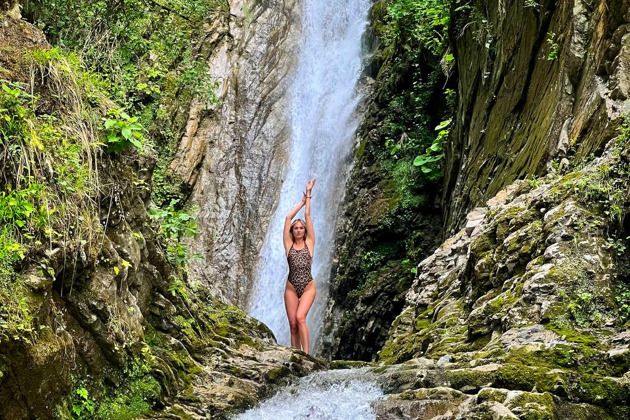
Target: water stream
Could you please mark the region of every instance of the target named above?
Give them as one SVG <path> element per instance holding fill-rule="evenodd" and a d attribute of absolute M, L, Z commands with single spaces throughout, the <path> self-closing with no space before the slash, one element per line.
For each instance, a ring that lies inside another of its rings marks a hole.
<path fill-rule="evenodd" d="M 361 99 L 356 87 L 362 68 L 362 36 L 366 28 L 368 12 L 371 4 L 370 0 L 303 0 L 302 5 L 302 36 L 296 72 L 293 79 L 291 124 L 292 134 L 288 171 L 284 180 L 278 206 L 270 224 L 258 264 L 256 284 L 249 310 L 250 314 L 270 327 L 280 344 L 290 345 L 290 337 L 283 297 L 288 268 L 282 242 L 282 230 L 286 214 L 300 200 L 308 178 L 318 178 L 313 192 L 312 213 L 316 235 L 313 271 L 317 286 L 317 296 L 307 320 L 311 336 L 311 343 L 315 343 L 322 325 L 328 292 L 330 271 L 333 255 L 334 229 L 349 167 L 349 157 L 359 118 L 356 111 Z M 304 218 L 302 211 L 297 217 Z"/>
<path fill-rule="evenodd" d="M 381 399 L 384 395 L 369 372 L 364 368 L 362 369 L 338 370 L 315 373 L 301 379 L 295 384 L 285 388 L 269 399 L 250 410 L 236 417 L 235 420 L 296 420 L 301 419 L 352 420 L 366 420 L 376 418 L 370 403 Z"/>

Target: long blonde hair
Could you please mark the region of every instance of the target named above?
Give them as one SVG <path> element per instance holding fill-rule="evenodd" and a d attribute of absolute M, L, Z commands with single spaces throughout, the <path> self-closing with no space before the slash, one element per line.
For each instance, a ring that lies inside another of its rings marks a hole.
<path fill-rule="evenodd" d="M 304 239 L 307 237 L 308 233 L 307 226 L 306 228 L 306 223 L 304 220 L 297 218 L 299 219 L 295 219 L 291 224 L 290 231 L 290 235 L 293 243 L 294 241 L 295 243 L 295 238 L 293 232 L 293 228 L 296 223 L 299 222 L 303 225 L 305 230 Z"/>

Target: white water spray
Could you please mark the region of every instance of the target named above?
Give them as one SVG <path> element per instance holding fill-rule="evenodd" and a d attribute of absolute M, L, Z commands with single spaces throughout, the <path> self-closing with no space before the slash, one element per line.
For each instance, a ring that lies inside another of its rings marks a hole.
<path fill-rule="evenodd" d="M 285 388 L 270 399 L 262 403 L 256 407 L 236 417 L 236 420 L 294 420 L 298 419 L 357 420 L 365 420 L 374 419 L 375 415 L 372 403 L 385 397 L 372 375 L 365 369 L 328 371 L 315 373 L 301 379 L 295 384 Z"/>
<path fill-rule="evenodd" d="M 330 271 L 333 257 L 334 231 L 340 201 L 343 195 L 349 165 L 348 160 L 359 119 L 356 111 L 361 98 L 356 88 L 362 67 L 361 39 L 367 24 L 371 0 L 302 0 L 302 36 L 298 65 L 292 88 L 292 113 L 291 117 L 292 137 L 288 171 L 282 187 L 279 203 L 268 230 L 261 252 L 255 288 L 249 313 L 270 327 L 280 344 L 290 345 L 290 337 L 283 297 L 288 268 L 282 241 L 282 231 L 286 214 L 300 200 L 308 179 L 318 178 L 313 193 L 311 212 L 316 233 L 313 272 L 317 287 L 317 296 L 307 319 L 310 334 L 311 348 L 316 343 L 322 324 L 328 295 Z"/>

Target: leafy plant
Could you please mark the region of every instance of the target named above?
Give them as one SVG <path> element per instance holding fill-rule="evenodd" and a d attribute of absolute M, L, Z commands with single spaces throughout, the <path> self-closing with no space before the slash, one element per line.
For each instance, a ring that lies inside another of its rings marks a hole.
<path fill-rule="evenodd" d="M 179 200 L 172 200 L 167 208 L 151 208 L 149 211 L 149 217 L 154 220 L 159 221 L 159 235 L 166 241 L 167 247 L 167 255 L 171 263 L 180 268 L 185 268 L 188 262 L 193 258 L 199 258 L 199 255 L 190 256 L 187 248 L 183 241 L 186 237 L 195 237 L 199 231 L 197 224 L 194 217 L 185 211 L 176 209 Z M 196 206 L 192 211 L 197 211 Z"/>
<path fill-rule="evenodd" d="M 104 119 L 104 127 L 107 131 L 107 151 L 117 153 L 122 151 L 132 145 L 139 150 L 143 150 L 144 136 L 143 134 L 144 128 L 138 121 L 138 117 L 131 117 L 124 111 L 114 110 L 109 113 L 114 117 Z"/>
<path fill-rule="evenodd" d="M 540 5 L 539 3 L 534 0 L 525 0 L 524 6 L 527 8 L 533 8 L 537 10 L 539 9 Z"/>
<path fill-rule="evenodd" d="M 410 263 L 410 261 L 409 259 L 405 259 L 401 261 L 401 265 L 404 267 L 408 267 Z M 415 275 L 416 274 L 418 269 L 415 265 L 410 268 L 409 269 L 410 272 Z"/>
<path fill-rule="evenodd" d="M 549 61 L 553 61 L 557 59 L 558 58 L 558 54 L 559 46 L 555 39 L 556 39 L 556 34 L 552 32 L 548 32 L 547 44 L 548 44 L 550 48 L 550 52 L 547 56 L 547 60 Z"/>
<path fill-rule="evenodd" d="M 427 148 L 424 154 L 417 156 L 414 160 L 413 165 L 421 168 L 422 172 L 428 175 L 429 179 L 438 179 L 442 175 L 440 167 L 438 163 L 444 156 L 442 143 L 445 141 L 449 134 L 450 130 L 449 126 L 452 120 L 451 119 L 444 121 L 436 127 L 436 131 L 438 131 L 438 135 L 429 148 Z"/>
<path fill-rule="evenodd" d="M 541 182 L 539 178 L 538 178 L 534 175 L 528 175 L 525 180 L 531 188 L 538 188 L 541 184 Z"/>
<path fill-rule="evenodd" d="M 567 306 L 569 312 L 577 324 L 581 327 L 589 327 L 602 321 L 602 315 L 598 308 L 593 296 L 590 292 L 580 291 L 571 297 Z"/>
<path fill-rule="evenodd" d="M 160 233 L 169 239 L 181 240 L 186 237 L 194 237 L 199 231 L 195 221 L 195 217 L 183 210 L 177 210 L 176 207 L 180 200 L 172 200 L 170 203 L 168 208 L 164 209 L 153 208 L 149 210 L 149 217 L 155 220 L 160 220 Z M 196 207 L 191 210 L 196 211 Z"/>
<path fill-rule="evenodd" d="M 630 239 L 630 237 L 626 237 L 625 240 L 622 238 L 608 238 L 608 249 L 614 249 L 617 256 L 623 256 L 626 252 L 628 249 L 627 244 Z"/>
<path fill-rule="evenodd" d="M 415 42 L 419 43 L 437 55 L 441 55 L 444 49 L 445 41 L 445 29 L 448 25 L 450 18 L 449 12 L 450 2 L 443 0 L 402 0 L 390 3 L 387 10 L 388 14 L 388 28 L 386 33 L 389 43 L 400 38 L 407 39 L 411 38 Z"/>
<path fill-rule="evenodd" d="M 29 141 L 41 149 L 41 144 L 38 139 L 38 136 L 33 133 L 33 128 L 29 118 L 32 112 L 34 97 L 26 93 L 20 84 L 4 80 L 0 80 L 1 84 L 0 99 L 0 142 L 7 145 L 11 143 L 18 144 Z"/>
<path fill-rule="evenodd" d="M 219 85 L 217 81 L 211 79 L 208 73 L 208 66 L 206 61 L 201 61 L 195 62 L 189 57 L 187 67 L 182 73 L 178 80 L 180 88 L 189 88 L 192 94 L 198 97 L 204 104 L 206 108 L 210 108 L 214 104 L 219 103 L 219 98 L 214 94 Z"/>
<path fill-rule="evenodd" d="M 88 390 L 84 388 L 80 388 L 76 390 L 76 394 L 78 397 L 74 398 L 74 402 L 72 406 L 72 410 L 74 414 L 76 419 L 84 419 L 91 418 L 95 411 L 95 402 L 89 398 Z"/>
<path fill-rule="evenodd" d="M 181 296 L 184 300 L 188 300 L 186 284 L 177 276 L 172 276 L 170 285 L 168 289 L 172 296 Z"/>
<path fill-rule="evenodd" d="M 621 319 L 624 324 L 630 321 L 630 285 L 620 282 L 617 287 L 616 296 L 616 300 L 618 304 L 618 309 Z"/>

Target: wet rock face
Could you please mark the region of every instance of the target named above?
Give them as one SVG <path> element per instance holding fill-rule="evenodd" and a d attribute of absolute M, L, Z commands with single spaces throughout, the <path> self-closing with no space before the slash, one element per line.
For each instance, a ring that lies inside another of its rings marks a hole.
<path fill-rule="evenodd" d="M 358 158 L 348 183 L 343 217 L 338 225 L 336 260 L 333 269 L 334 276 L 331 286 L 320 353 L 330 359 L 359 360 L 372 361 L 387 339 L 391 323 L 403 308 L 406 294 L 414 279 L 409 261 L 404 262 L 405 243 L 413 243 L 417 254 L 426 256 L 436 245 L 441 220 L 433 209 L 425 208 L 415 213 L 396 210 L 396 203 L 401 199 L 387 186 L 394 182 L 367 156 Z M 367 148 L 378 148 L 378 141 L 369 138 Z"/>
<path fill-rule="evenodd" d="M 627 96 L 625 66 L 628 1 L 517 2 L 492 1 L 486 5 L 478 2 L 455 21 L 452 40 L 456 43 L 459 100 L 449 146 L 445 194 L 446 226 L 450 237 L 418 266 L 418 275 L 407 293 L 405 307 L 393 323 L 379 359 L 392 366 L 375 368 L 389 397 L 374 404 L 378 419 L 422 418 L 511 419 L 515 418 L 592 419 L 625 418 L 630 417 L 630 345 L 627 318 L 619 309 L 617 287 L 628 284 L 627 251 L 610 246 L 616 234 L 627 236 L 623 220 L 628 208 L 628 135 L 615 140 Z M 547 174 L 544 178 L 514 181 L 534 173 Z"/>
<path fill-rule="evenodd" d="M 193 278 L 202 281 L 224 300 L 246 307 L 256 270 L 257 255 L 264 239 L 267 224 L 275 208 L 286 163 L 289 133 L 288 118 L 289 108 L 287 88 L 294 62 L 295 48 L 299 31 L 299 5 L 294 0 L 275 0 L 267 2 L 230 1 L 230 15 L 227 21 L 215 23 L 209 32 L 208 42 L 212 42 L 212 52 L 209 58 L 210 77 L 218 82 L 217 95 L 221 102 L 206 110 L 204 104 L 194 103 L 190 111 L 188 123 L 171 170 L 193 189 L 190 202 L 199 206 L 198 220 L 201 233 L 191 246 L 193 252 L 199 252 L 204 258 L 192 265 L 191 273 Z"/>
<path fill-rule="evenodd" d="M 415 355 L 477 350 L 505 331 L 533 324 L 549 325 L 552 330 L 563 323 L 572 328 L 612 329 L 621 326 L 615 298 L 615 286 L 619 270 L 615 263 L 615 250 L 608 245 L 607 236 L 612 223 L 575 190 L 588 185 L 598 185 L 601 168 L 624 167 L 623 159 L 613 158 L 610 152 L 588 168 L 564 175 L 549 175 L 539 186 L 523 181 L 516 182 L 487 202 L 487 207 L 476 209 L 468 215 L 466 227 L 445 242 L 417 268 L 419 275 L 407 295 L 407 306 L 391 327 L 389 343 L 381 353 L 382 359 L 399 361 Z M 628 185 L 627 175 L 621 175 L 618 186 L 624 192 Z"/>
<path fill-rule="evenodd" d="M 628 2 L 623 0 L 571 1 L 506 2 L 494 0 L 489 2 L 473 2 L 472 7 L 461 11 L 452 30 L 452 41 L 455 46 L 459 99 L 454 126 L 446 153 L 447 163 L 443 201 L 447 211 L 447 227 L 450 234 L 460 227 L 466 213 L 492 196 L 515 180 L 530 174 L 544 174 L 550 160 L 571 153 L 580 158 L 600 151 L 615 132 L 608 122 L 624 111 L 630 88 L 627 75 L 630 48 Z"/>
<path fill-rule="evenodd" d="M 571 403 L 588 404 L 582 408 L 598 419 L 628 415 L 630 343 L 616 299 L 617 283 L 627 281 L 617 263 L 623 259 L 609 244 L 608 235 L 616 222 L 608 218 L 606 199 L 594 199 L 584 192 L 607 184 L 612 197 L 617 188 L 622 191 L 621 206 L 628 207 L 627 191 L 630 185 L 626 169 L 628 162 L 627 143 L 619 149 L 612 141 L 605 153 L 582 169 L 564 174 L 552 174 L 535 182 L 517 181 L 468 215 L 465 227 L 446 241 L 418 267 L 418 276 L 407 295 L 405 308 L 392 324 L 388 341 L 379 355 L 383 361 L 412 366 L 420 355 L 432 358 L 430 371 L 418 370 L 405 379 L 415 381 L 410 389 L 446 386 L 476 397 L 464 403 L 452 395 L 438 398 L 439 404 L 427 396 L 393 396 L 379 408 L 382 418 L 404 418 L 405 413 L 439 408 L 444 413 L 469 413 L 467 418 L 504 418 L 528 418 L 529 409 L 545 418 L 565 418 L 582 407 Z M 513 391 L 495 391 L 488 388 L 505 388 Z"/>
<path fill-rule="evenodd" d="M 414 277 L 410 269 L 438 245 L 442 222 L 438 202 L 437 186 L 418 176 L 420 169 L 411 166 L 415 156 L 395 155 L 386 147 L 392 134 L 386 127 L 399 117 L 401 127 L 409 123 L 388 107 L 393 103 L 399 103 L 407 111 L 419 96 L 440 97 L 446 82 L 435 75 L 438 58 L 432 58 L 430 53 L 419 62 L 403 54 L 390 56 L 392 49 L 379 44 L 377 27 L 384 27 L 386 2 L 375 2 L 370 16 L 372 31 L 366 34 L 366 45 L 374 52 L 366 55 L 366 74 L 362 83 L 366 93 L 362 123 L 358 129 L 354 161 L 346 187 L 342 213 L 339 220 L 335 237 L 335 256 L 323 332 L 318 350 L 325 358 L 369 361 L 374 359 L 386 340 L 391 323 L 403 308 L 405 295 Z M 427 119 L 441 121 L 436 109 L 444 110 L 445 106 L 438 100 L 426 102 L 426 109 L 407 112 L 435 111 Z M 426 84 L 426 90 L 421 94 L 411 90 L 409 85 Z M 409 138 L 407 132 L 398 133 L 401 145 Z M 403 49 L 422 49 L 421 45 L 407 46 Z M 395 65 L 391 63 L 401 61 L 405 64 Z M 420 74 L 427 79 L 419 82 Z M 409 125 L 404 130 L 416 130 Z"/>

